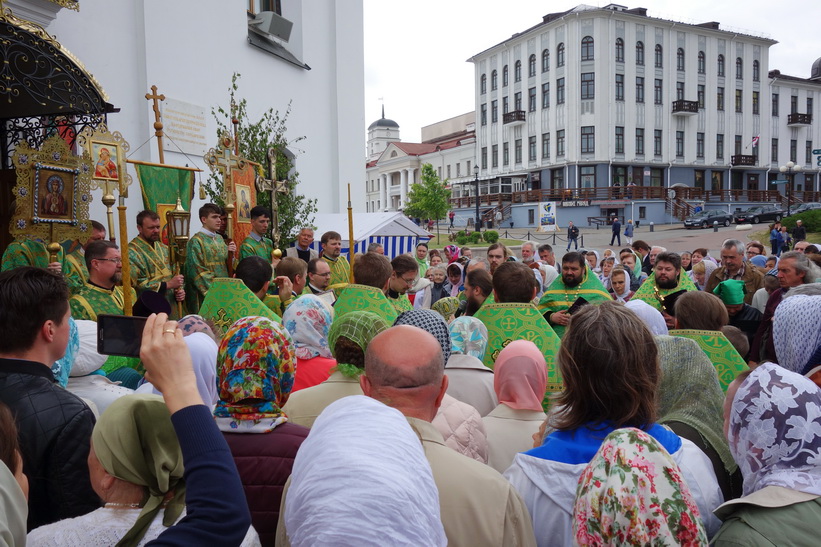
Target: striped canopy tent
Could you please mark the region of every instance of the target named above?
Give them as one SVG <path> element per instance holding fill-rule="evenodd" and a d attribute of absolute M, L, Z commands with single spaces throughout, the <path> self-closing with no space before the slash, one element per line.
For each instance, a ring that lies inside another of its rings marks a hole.
<path fill-rule="evenodd" d="M 384 212 L 382 213 L 353 213 L 354 224 L 355 252 L 363 253 L 367 251 L 368 244 L 376 242 L 384 245 L 385 255 L 392 259 L 401 254 L 413 251 L 418 242 L 431 239 L 431 234 L 414 223 L 401 212 Z M 347 213 L 315 214 L 314 226 L 316 226 L 314 248 L 319 252 L 321 235 L 327 231 L 333 230 L 342 234 L 342 253 L 347 255 L 349 246 L 348 235 L 348 222 Z"/>

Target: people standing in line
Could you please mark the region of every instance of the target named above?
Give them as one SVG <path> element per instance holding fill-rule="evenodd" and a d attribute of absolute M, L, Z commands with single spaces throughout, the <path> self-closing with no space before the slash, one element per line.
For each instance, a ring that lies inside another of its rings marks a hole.
<path fill-rule="evenodd" d="M 578 229 L 571 220 L 568 224 L 567 239 L 568 243 L 566 251 L 569 252 L 571 243 L 574 245 L 574 249 L 578 250 L 579 227 Z"/>
<path fill-rule="evenodd" d="M 617 216 L 614 216 L 611 228 L 612 234 L 610 243 L 611 247 L 614 243 L 614 240 L 617 241 L 619 246 L 621 246 L 621 224 Z"/>

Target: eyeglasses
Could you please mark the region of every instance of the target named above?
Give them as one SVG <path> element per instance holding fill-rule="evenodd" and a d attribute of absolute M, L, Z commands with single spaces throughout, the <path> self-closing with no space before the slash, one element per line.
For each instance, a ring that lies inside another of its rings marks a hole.
<path fill-rule="evenodd" d="M 326 272 L 328 273 L 316 273 L 311 275 L 314 275 L 324 277 L 329 277 L 331 276 L 331 272 Z"/>
<path fill-rule="evenodd" d="M 409 279 L 404 277 L 400 277 L 400 278 L 406 285 L 410 287 L 411 286 L 416 282 L 416 277 Z"/>
<path fill-rule="evenodd" d="M 96 258 L 98 259 L 93 259 L 96 260 L 107 261 L 112 262 L 116 264 L 122 264 L 122 259 L 120 258 Z"/>

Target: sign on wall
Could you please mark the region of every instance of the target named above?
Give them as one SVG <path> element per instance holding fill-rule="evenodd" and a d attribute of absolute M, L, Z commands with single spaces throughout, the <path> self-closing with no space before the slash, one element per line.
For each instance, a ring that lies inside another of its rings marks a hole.
<path fill-rule="evenodd" d="M 206 109 L 201 106 L 169 98 L 166 98 L 162 105 L 162 118 L 165 133 L 168 138 L 163 141 L 164 149 L 171 152 L 177 152 L 181 150 L 187 154 L 202 156 L 209 148 L 206 132 L 207 126 Z"/>

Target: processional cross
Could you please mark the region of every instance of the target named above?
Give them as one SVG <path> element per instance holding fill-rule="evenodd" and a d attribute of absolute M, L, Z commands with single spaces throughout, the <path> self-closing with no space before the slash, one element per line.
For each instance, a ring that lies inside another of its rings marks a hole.
<path fill-rule="evenodd" d="M 276 181 L 276 149 L 270 147 L 267 154 L 270 179 L 267 179 L 261 176 L 256 176 L 255 183 L 258 191 L 263 192 L 267 191 L 271 193 L 271 204 L 273 229 L 272 232 L 274 248 L 278 250 L 280 242 L 281 236 L 278 208 L 278 194 L 288 195 L 289 190 L 287 184 L 288 180 Z"/>
<path fill-rule="evenodd" d="M 226 229 L 229 241 L 233 241 L 233 213 L 235 209 L 235 194 L 233 184 L 232 173 L 233 169 L 241 170 L 245 168 L 245 160 L 234 153 L 234 142 L 232 136 L 228 133 L 224 133 L 220 139 L 217 149 L 212 148 L 204 155 L 204 161 L 213 169 L 222 174 L 223 180 L 223 198 L 227 219 L 227 225 Z M 233 274 L 233 253 L 229 252 L 228 261 L 229 274 Z"/>
<path fill-rule="evenodd" d="M 158 89 L 156 85 L 151 85 L 151 93 L 147 93 L 145 96 L 146 100 L 152 100 L 153 104 L 152 108 L 154 113 L 155 119 L 154 123 L 155 135 L 158 141 L 159 155 L 159 160 L 161 164 L 164 164 L 164 153 L 162 141 L 164 135 L 163 130 L 163 124 L 161 120 L 161 114 L 159 108 L 158 101 L 164 101 L 166 97 L 162 94 L 157 93 Z"/>

